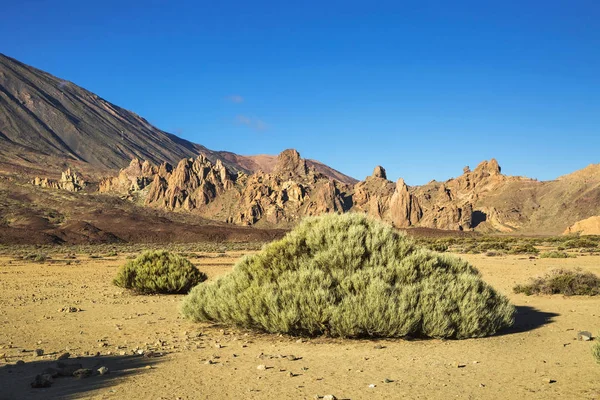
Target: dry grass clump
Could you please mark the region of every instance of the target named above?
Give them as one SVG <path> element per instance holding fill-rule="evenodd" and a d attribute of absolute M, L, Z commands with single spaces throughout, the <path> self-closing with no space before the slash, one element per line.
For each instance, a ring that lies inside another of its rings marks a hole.
<path fill-rule="evenodd" d="M 211 321 L 270 332 L 312 336 L 323 334 L 340 337 L 391 337 L 418 336 L 449 338 L 462 338 L 488 336 L 513 323 L 514 308 L 505 297 L 484 282 L 475 268 L 459 258 L 434 252 L 415 245 L 412 239 L 398 233 L 390 226 L 355 213 L 341 215 L 333 214 L 307 218 L 282 239 L 268 244 L 259 253 L 243 258 L 236 264 L 232 273 L 213 282 L 195 287 L 184 300 L 182 311 L 185 316 L 196 321 Z"/>
<path fill-rule="evenodd" d="M 578 295 L 585 295 L 592 296 L 600 294 L 600 278 L 591 273 L 579 270 L 572 270 L 558 269 L 551 272 L 542 277 L 535 278 L 528 284 L 515 286 L 513 289 L 515 293 L 523 293 L 527 295 L 538 294 L 548 295 L 557 294 L 562 294 L 567 296 Z"/>
<path fill-rule="evenodd" d="M 190 289 L 207 278 L 205 274 L 201 272 L 189 261 L 184 257 L 164 251 L 147 251 L 133 260 L 129 261 L 121 267 L 113 283 L 117 286 L 133 290 L 142 294 L 153 294 L 157 293 L 166 294 L 183 294 L 189 292 Z"/>
<path fill-rule="evenodd" d="M 596 342 L 593 347 L 592 350 L 593 355 L 597 362 L 600 364 L 600 341 L 596 340 Z"/>
<path fill-rule="evenodd" d="M 41 253 L 30 253 L 23 256 L 23 260 L 42 263 L 50 259 L 50 258 L 47 254 Z"/>
<path fill-rule="evenodd" d="M 575 258 L 576 256 L 565 252 L 563 251 L 547 251 L 549 252 L 544 252 L 540 254 L 539 258 L 555 258 L 562 259 L 571 258 Z"/>

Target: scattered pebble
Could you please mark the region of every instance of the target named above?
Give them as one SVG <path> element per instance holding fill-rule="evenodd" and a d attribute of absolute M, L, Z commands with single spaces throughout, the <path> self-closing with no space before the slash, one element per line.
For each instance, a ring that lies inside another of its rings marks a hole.
<path fill-rule="evenodd" d="M 98 367 L 97 371 L 99 375 L 105 375 L 109 373 L 109 369 L 107 367 L 103 366 L 99 368 Z"/>
<path fill-rule="evenodd" d="M 83 311 L 81 309 L 76 307 L 70 306 L 66 306 L 58 310 L 59 312 L 72 313 Z"/>
<path fill-rule="evenodd" d="M 581 331 L 577 333 L 577 339 L 580 340 L 585 341 L 589 341 L 593 339 L 593 338 L 592 334 L 588 331 Z"/>
<path fill-rule="evenodd" d="M 263 364 L 261 364 L 257 366 L 257 370 L 265 370 L 268 368 Z"/>
<path fill-rule="evenodd" d="M 42 349 L 35 349 L 34 351 L 35 355 L 39 357 L 44 355 L 44 350 Z"/>
<path fill-rule="evenodd" d="M 374 388 L 377 386 L 375 384 L 371 384 L 367 386 L 370 388 Z"/>

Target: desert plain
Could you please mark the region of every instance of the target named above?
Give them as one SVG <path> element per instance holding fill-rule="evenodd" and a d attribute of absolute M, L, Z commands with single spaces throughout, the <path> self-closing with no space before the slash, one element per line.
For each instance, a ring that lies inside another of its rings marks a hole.
<path fill-rule="evenodd" d="M 179 312 L 182 295 L 138 295 L 114 286 L 112 282 L 119 266 L 137 253 L 114 251 L 108 254 L 70 253 L 60 247 L 55 249 L 48 260 L 37 262 L 28 261 L 7 252 L 0 259 L 0 399 L 303 399 L 333 395 L 339 399 L 549 399 L 600 399 L 599 369 L 591 354 L 592 342 L 577 340 L 577 332 L 583 330 L 600 334 L 600 297 L 530 296 L 512 293 L 513 286 L 557 268 L 578 268 L 600 275 L 600 256 L 583 254 L 567 259 L 546 259 L 521 255 L 488 256 L 481 254 L 459 254 L 479 269 L 485 281 L 507 296 L 517 308 L 515 325 L 491 337 L 462 340 L 415 339 L 355 340 L 321 337 L 309 338 L 261 333 L 183 319 Z M 256 250 L 229 250 L 225 251 L 185 253 L 187 257 L 212 280 L 229 273 L 237 259 Z M 90 368 L 95 374 L 89 378 L 58 377 L 50 388 L 30 388 L 31 381 L 48 367 L 56 367 L 57 358 L 66 353 L 70 356 L 60 362 Z M 106 366 L 110 372 L 101 376 L 94 371 Z"/>

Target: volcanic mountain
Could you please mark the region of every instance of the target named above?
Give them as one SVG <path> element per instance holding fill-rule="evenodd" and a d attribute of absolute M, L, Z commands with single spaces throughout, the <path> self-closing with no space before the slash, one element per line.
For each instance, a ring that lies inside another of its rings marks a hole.
<path fill-rule="evenodd" d="M 22 63 L 0 53 L 0 162 L 5 168 L 18 166 L 38 172 L 52 166 L 65 169 L 68 165 L 87 172 L 106 174 L 106 170 L 118 170 L 124 167 L 134 158 L 142 159 L 157 164 L 164 162 L 177 163 L 180 159 L 202 155 L 213 162 L 219 160 L 232 171 L 254 172 L 261 169 L 268 173 L 276 156 L 241 156 L 233 153 L 212 151 L 203 146 L 183 139 L 157 128 L 135 113 L 124 109 L 74 84 Z M 343 182 L 352 183 L 357 181 L 316 161 L 311 161 L 317 170 Z"/>

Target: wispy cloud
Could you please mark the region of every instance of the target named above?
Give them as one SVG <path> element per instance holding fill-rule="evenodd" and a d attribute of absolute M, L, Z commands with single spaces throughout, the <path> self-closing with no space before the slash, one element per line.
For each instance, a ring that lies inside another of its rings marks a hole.
<path fill-rule="evenodd" d="M 265 122 L 257 118 L 251 117 L 244 115 L 237 115 L 235 119 L 236 124 L 246 126 L 256 131 L 266 131 L 269 127 Z"/>
<path fill-rule="evenodd" d="M 226 97 L 226 100 L 232 103 L 239 104 L 244 102 L 244 100 L 243 96 L 239 95 L 230 95 Z"/>

